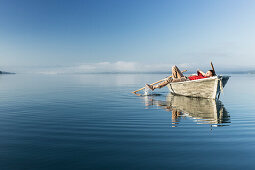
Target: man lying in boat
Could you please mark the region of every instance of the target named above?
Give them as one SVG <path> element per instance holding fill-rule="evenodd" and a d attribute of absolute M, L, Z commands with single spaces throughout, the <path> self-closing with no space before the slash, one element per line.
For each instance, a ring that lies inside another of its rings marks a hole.
<path fill-rule="evenodd" d="M 216 75 L 214 71 L 215 70 L 209 70 L 205 73 L 200 70 L 197 71 L 197 75 L 193 75 L 188 77 L 184 76 L 182 72 L 181 72 L 177 66 L 173 66 L 172 69 L 172 77 L 171 77 L 159 84 L 154 86 L 147 84 L 146 83 L 146 87 L 147 87 L 153 91 L 154 89 L 161 88 L 165 86 L 170 83 L 175 82 L 187 81 L 200 79 L 212 77 Z"/>

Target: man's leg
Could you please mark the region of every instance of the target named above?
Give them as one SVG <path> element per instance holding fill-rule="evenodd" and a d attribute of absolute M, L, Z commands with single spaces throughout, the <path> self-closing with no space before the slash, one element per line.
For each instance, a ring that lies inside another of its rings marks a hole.
<path fill-rule="evenodd" d="M 178 78 L 185 77 L 176 65 L 172 67 L 172 75 L 173 79 Z"/>
<path fill-rule="evenodd" d="M 173 66 L 172 69 L 172 79 L 171 77 L 168 79 L 159 84 L 154 86 L 147 84 L 145 85 L 152 90 L 156 89 L 157 88 L 161 88 L 172 82 L 175 82 L 186 81 L 186 78 L 182 73 L 177 66 Z"/>
<path fill-rule="evenodd" d="M 175 64 L 172 68 L 172 78 L 170 78 L 167 80 L 153 87 L 155 88 L 153 89 L 157 88 L 161 88 L 172 82 L 178 81 L 182 81 L 178 79 L 183 77 L 184 77 L 184 76 L 177 66 Z"/>
<path fill-rule="evenodd" d="M 172 69 L 172 75 L 173 79 L 172 82 L 177 82 L 186 81 L 187 79 L 180 70 L 177 66 L 173 66 Z"/>
<path fill-rule="evenodd" d="M 161 88 L 165 86 L 171 82 L 172 82 L 173 79 L 171 77 L 166 80 L 157 85 L 153 86 L 148 84 L 145 85 L 152 90 L 156 89 L 157 88 Z"/>
<path fill-rule="evenodd" d="M 152 90 L 157 89 L 155 88 L 160 88 L 164 87 L 168 84 L 172 82 L 173 82 L 173 78 L 171 77 L 168 78 L 168 79 L 154 86 L 148 85 L 147 83 L 146 87 L 147 86 Z"/>

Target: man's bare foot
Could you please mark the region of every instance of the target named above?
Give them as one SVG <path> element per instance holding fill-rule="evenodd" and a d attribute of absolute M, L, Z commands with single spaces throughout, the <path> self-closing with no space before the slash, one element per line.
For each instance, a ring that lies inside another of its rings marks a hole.
<path fill-rule="evenodd" d="M 146 88 L 147 86 L 150 90 L 154 91 L 154 87 L 152 85 L 146 84 Z"/>

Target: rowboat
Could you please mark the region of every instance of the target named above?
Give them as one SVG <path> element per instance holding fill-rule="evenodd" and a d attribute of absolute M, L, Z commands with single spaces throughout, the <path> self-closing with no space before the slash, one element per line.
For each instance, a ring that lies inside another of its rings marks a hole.
<path fill-rule="evenodd" d="M 224 88 L 228 81 L 230 76 L 213 76 L 213 77 L 195 80 L 188 81 L 178 82 L 169 83 L 167 86 L 171 93 L 178 95 L 194 97 L 205 98 L 209 98 L 214 99 L 219 98 L 221 92 L 223 92 L 223 88 Z"/>

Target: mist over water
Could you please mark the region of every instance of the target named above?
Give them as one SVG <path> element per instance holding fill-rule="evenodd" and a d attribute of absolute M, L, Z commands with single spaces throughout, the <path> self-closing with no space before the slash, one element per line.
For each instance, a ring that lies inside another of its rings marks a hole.
<path fill-rule="evenodd" d="M 136 96 L 131 92 L 144 86 L 145 83 L 151 83 L 164 78 L 168 74 L 79 74 L 65 75 L 18 74 L 14 75 L 0 75 L 0 169 L 107 169 L 178 169 L 182 168 L 211 169 L 238 169 L 242 168 L 252 169 L 254 164 L 255 138 L 255 111 L 254 100 L 255 92 L 253 88 L 255 81 L 255 75 L 249 75 L 233 74 L 225 88 L 220 100 L 216 102 L 206 100 L 172 96 L 168 92 L 167 88 L 154 91 L 151 96 Z"/>

